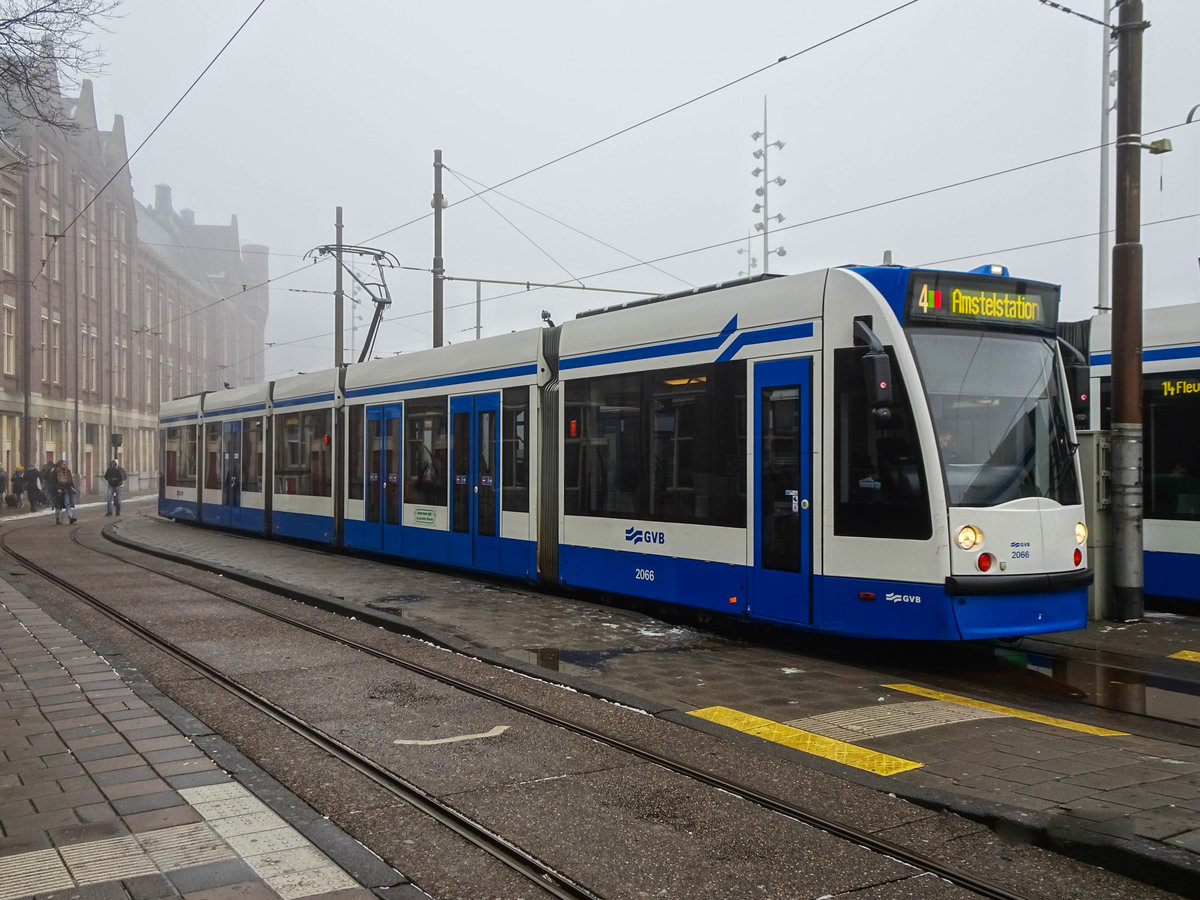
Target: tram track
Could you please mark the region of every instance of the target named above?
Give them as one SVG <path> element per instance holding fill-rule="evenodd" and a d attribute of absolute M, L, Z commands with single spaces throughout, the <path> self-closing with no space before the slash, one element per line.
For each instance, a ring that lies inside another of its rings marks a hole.
<path fill-rule="evenodd" d="M 152 631 L 87 590 L 61 577 L 10 546 L 8 534 L 0 538 L 0 548 L 39 577 L 89 606 L 170 658 L 188 667 L 206 679 L 353 770 L 390 794 L 415 808 L 490 856 L 523 876 L 551 896 L 568 900 L 597 900 L 598 896 L 563 875 L 405 779 L 234 679 L 197 656 Z M 210 594 L 281 621 L 344 644 L 345 639 L 305 624 L 254 606 L 230 595 L 202 588 L 187 580 L 88 546 L 79 540 L 79 529 L 72 529 L 71 540 L 76 546 L 116 559 L 150 573 Z"/>
<path fill-rule="evenodd" d="M 72 539 L 79 547 L 244 608 L 458 690 L 586 738 L 709 787 L 736 796 L 770 812 L 774 812 L 937 877 L 980 896 L 1016 900 L 1027 896 L 926 854 L 760 791 L 750 786 L 698 768 L 682 760 L 637 745 L 467 681 L 293 617 L 261 607 L 226 592 L 198 585 L 192 580 L 81 542 L 79 529 L 72 530 Z M 529 856 L 488 829 L 472 821 L 344 743 L 333 738 L 112 607 L 86 589 L 60 577 L 10 545 L 7 534 L 0 541 L 0 547 L 32 571 L 224 689 L 386 789 L 435 818 L 543 888 L 552 896 L 591 897 L 595 894 Z"/>

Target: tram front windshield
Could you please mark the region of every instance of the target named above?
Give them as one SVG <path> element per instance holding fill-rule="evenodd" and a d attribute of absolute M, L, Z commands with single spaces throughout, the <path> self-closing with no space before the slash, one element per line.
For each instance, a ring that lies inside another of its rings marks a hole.
<path fill-rule="evenodd" d="M 1060 380 L 1054 342 L 1047 338 L 1019 335 L 942 329 L 910 332 L 911 342 L 927 393 L 951 506 L 993 506 L 1026 497 L 1047 498 L 1068 506 L 1081 502 L 1068 423 L 1070 413 Z"/>

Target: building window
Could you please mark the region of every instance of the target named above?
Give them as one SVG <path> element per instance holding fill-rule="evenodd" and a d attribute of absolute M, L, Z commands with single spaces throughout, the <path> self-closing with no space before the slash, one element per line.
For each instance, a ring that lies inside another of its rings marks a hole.
<path fill-rule="evenodd" d="M 88 374 L 89 390 L 96 391 L 98 386 L 98 334 L 96 330 L 92 329 L 88 337 Z"/>
<path fill-rule="evenodd" d="M 48 177 L 49 189 L 51 196 L 58 197 L 60 190 L 60 160 L 52 154 L 48 158 Z"/>
<path fill-rule="evenodd" d="M 0 205 L 2 212 L 0 216 L 0 228 L 2 228 L 2 262 L 4 270 L 15 273 L 17 256 L 16 243 L 16 206 L 5 198 Z"/>
<path fill-rule="evenodd" d="M 14 298 L 5 296 L 4 300 L 3 317 L 3 328 L 4 372 L 8 375 L 15 375 L 16 347 L 16 302 Z"/>
<path fill-rule="evenodd" d="M 62 351 L 61 338 L 62 327 L 60 321 L 54 320 L 51 324 L 51 351 L 52 379 L 53 383 L 57 384 L 61 383 L 61 378 L 62 362 L 61 355 Z"/>
<path fill-rule="evenodd" d="M 50 323 L 48 315 L 44 311 L 41 320 L 41 342 L 42 372 L 42 381 L 47 383 L 50 379 L 51 370 L 50 365 Z"/>
<path fill-rule="evenodd" d="M 97 252 L 97 244 L 94 233 L 89 233 L 88 240 L 86 295 L 94 297 L 96 294 L 96 274 Z"/>
<path fill-rule="evenodd" d="M 122 340 L 119 347 L 118 356 L 118 372 L 116 390 L 117 396 L 127 400 L 129 393 L 128 348 L 127 341 Z"/>
<path fill-rule="evenodd" d="M 51 277 L 55 282 L 61 279 L 61 260 L 63 253 L 58 249 L 59 237 L 50 237 L 50 253 L 48 266 Z M 61 235 L 61 215 L 57 209 L 53 209 L 50 214 L 49 228 L 51 235 Z"/>

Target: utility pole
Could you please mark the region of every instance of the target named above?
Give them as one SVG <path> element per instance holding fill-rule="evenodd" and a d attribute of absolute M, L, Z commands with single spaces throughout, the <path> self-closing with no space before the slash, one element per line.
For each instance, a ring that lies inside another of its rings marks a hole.
<path fill-rule="evenodd" d="M 443 343 L 443 311 L 444 265 L 442 254 L 442 213 L 445 203 L 442 193 L 442 151 L 437 148 L 434 152 L 434 194 L 431 204 L 434 210 L 433 300 L 433 347 L 441 347 Z"/>
<path fill-rule="evenodd" d="M 1113 39 L 1110 0 L 1104 0 L 1103 16 L 1104 36 L 1103 72 L 1101 97 L 1102 103 L 1100 161 L 1100 206 L 1098 269 L 1099 283 L 1097 309 L 1104 310 L 1111 300 L 1109 275 L 1111 251 L 1109 246 L 1110 162 L 1110 115 L 1112 110 L 1111 95 L 1111 58 Z"/>
<path fill-rule="evenodd" d="M 1142 0 L 1121 0 L 1117 27 L 1118 49 L 1116 240 L 1113 248 L 1112 395 L 1111 484 L 1114 557 L 1113 574 L 1114 618 L 1119 621 L 1139 621 L 1144 613 L 1143 526 L 1142 286 L 1143 280 L 1143 257 L 1140 235 L 1142 45 L 1145 27 Z"/>
<path fill-rule="evenodd" d="M 335 281 L 335 368 L 339 368 L 343 363 L 343 335 L 344 327 L 342 265 L 343 225 L 342 212 L 342 206 L 337 206 L 336 211 L 335 230 L 336 240 L 335 263 L 336 270 Z"/>

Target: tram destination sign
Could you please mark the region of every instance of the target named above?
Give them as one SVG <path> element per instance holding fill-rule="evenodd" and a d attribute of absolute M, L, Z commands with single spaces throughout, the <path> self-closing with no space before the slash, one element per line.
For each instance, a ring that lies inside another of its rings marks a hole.
<path fill-rule="evenodd" d="M 1054 333 L 1057 327 L 1059 291 L 1054 285 L 1003 278 L 965 276 L 952 273 L 915 271 L 910 277 L 908 290 L 906 323 L 910 325 L 927 324 L 952 324 L 986 326 L 1006 326 L 1015 329 Z"/>

